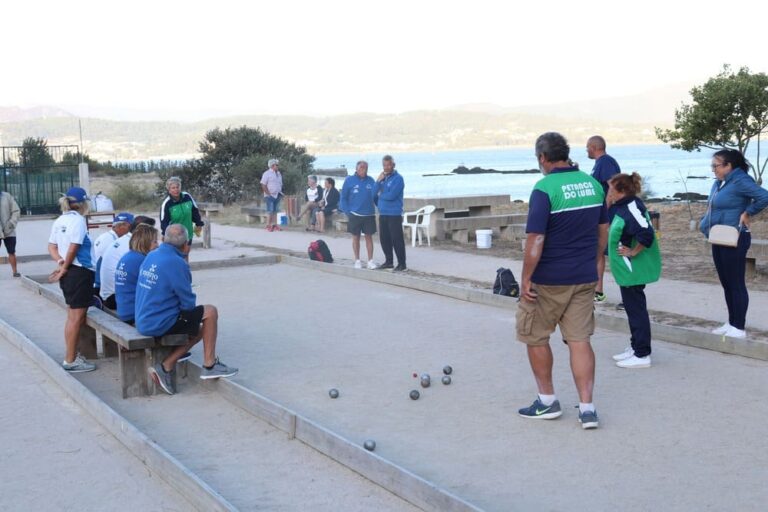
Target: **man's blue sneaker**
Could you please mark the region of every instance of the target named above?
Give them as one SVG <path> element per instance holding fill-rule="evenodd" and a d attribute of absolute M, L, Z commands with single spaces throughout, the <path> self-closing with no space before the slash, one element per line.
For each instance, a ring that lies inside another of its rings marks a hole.
<path fill-rule="evenodd" d="M 518 410 L 519 415 L 525 418 L 538 419 L 554 419 L 560 417 L 562 414 L 562 410 L 559 401 L 555 400 L 551 405 L 547 406 L 543 405 L 537 397 L 531 406 L 524 408 Z"/>
<path fill-rule="evenodd" d="M 587 411 L 583 412 L 579 412 L 579 421 L 581 424 L 583 429 L 593 429 L 598 428 L 599 424 L 598 417 L 596 411 Z"/>

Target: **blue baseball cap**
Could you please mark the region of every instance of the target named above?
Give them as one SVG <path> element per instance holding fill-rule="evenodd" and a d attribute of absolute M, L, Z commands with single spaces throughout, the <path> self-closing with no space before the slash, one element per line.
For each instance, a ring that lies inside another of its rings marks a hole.
<path fill-rule="evenodd" d="M 70 203 L 81 203 L 89 199 L 86 192 L 83 188 L 77 187 L 72 187 L 67 191 L 66 195 L 68 198 Z"/>
<path fill-rule="evenodd" d="M 133 223 L 134 219 L 134 217 L 131 213 L 125 212 L 121 212 L 115 216 L 114 221 L 115 223 L 120 222 Z"/>

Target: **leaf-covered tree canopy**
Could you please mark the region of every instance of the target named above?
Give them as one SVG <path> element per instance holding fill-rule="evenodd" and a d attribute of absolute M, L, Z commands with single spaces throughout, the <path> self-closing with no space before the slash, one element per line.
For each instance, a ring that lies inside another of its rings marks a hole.
<path fill-rule="evenodd" d="M 676 112 L 676 130 L 666 130 L 665 135 L 669 142 L 673 142 L 673 146 L 689 151 L 703 147 L 714 149 L 733 148 L 744 151 L 748 147 L 750 139 L 761 133 L 768 125 L 768 76 L 762 73 L 750 74 L 748 68 L 743 68 L 736 74 L 731 73 L 729 67 L 725 66 L 723 71 L 703 85 L 690 90 L 694 105 L 685 105 Z"/>
<path fill-rule="evenodd" d="M 703 148 L 717 150 L 726 148 L 733 149 L 746 153 L 752 140 L 757 138 L 758 142 L 761 134 L 768 128 L 768 76 L 764 73 L 752 74 L 746 66 L 733 73 L 727 64 L 720 73 L 701 86 L 694 87 L 690 92 L 693 103 L 689 105 L 684 104 L 675 113 L 675 128 L 671 130 L 656 128 L 656 135 L 662 141 L 670 144 L 672 148 L 688 151 L 699 151 Z M 752 171 L 758 183 L 762 183 L 762 175 L 768 162 L 768 157 L 761 160 L 760 147 L 757 143 L 757 158 L 752 164 Z"/>
<path fill-rule="evenodd" d="M 215 129 L 208 131 L 199 146 L 202 158 L 187 161 L 178 172 L 183 182 L 183 187 L 201 200 L 211 200 L 227 203 L 260 195 L 260 181 L 262 173 L 266 170 L 269 159 L 276 158 L 280 160 L 280 169 L 283 174 L 284 194 L 295 194 L 312 170 L 313 156 L 307 153 L 305 148 L 291 143 L 257 128 L 241 127 L 237 128 Z M 160 172 L 161 178 L 167 178 L 166 173 Z M 164 190 L 164 180 L 160 187 Z"/>

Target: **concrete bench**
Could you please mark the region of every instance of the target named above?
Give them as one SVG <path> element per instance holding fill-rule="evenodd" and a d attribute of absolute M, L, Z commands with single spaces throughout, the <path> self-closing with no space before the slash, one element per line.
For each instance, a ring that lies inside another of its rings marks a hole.
<path fill-rule="evenodd" d="M 759 258 L 761 261 L 768 260 L 768 240 L 752 239 L 750 248 L 747 253 L 746 258 L 746 274 L 751 277 L 756 273 L 756 262 Z"/>
<path fill-rule="evenodd" d="M 450 235 L 451 239 L 463 243 L 469 243 L 470 239 L 474 237 L 475 230 L 482 229 L 492 229 L 499 234 L 500 237 L 507 240 L 514 240 L 525 236 L 525 229 L 527 214 L 504 214 L 500 215 L 490 215 L 444 218 L 436 220 L 438 230 L 446 235 Z"/>
<path fill-rule="evenodd" d="M 262 223 L 266 223 L 268 219 L 269 215 L 265 209 L 260 207 L 252 206 L 245 206 L 241 208 L 241 213 L 244 213 L 246 217 L 246 221 L 249 223 L 256 221 L 258 218 L 258 222 Z"/>
<path fill-rule="evenodd" d="M 90 308 L 86 317 L 86 324 L 79 333 L 78 350 L 87 359 L 97 359 L 97 334 L 102 337 L 103 357 L 118 357 L 121 389 L 123 398 L 156 394 L 158 391 L 148 372 L 149 368 L 162 360 L 177 346 L 185 345 L 188 340 L 187 335 L 169 335 L 161 337 L 144 336 L 133 327 L 106 311 Z M 30 277 L 23 275 L 21 284 L 63 308 L 67 308 L 63 295 L 57 290 L 43 286 L 39 283 L 47 276 Z"/>
<path fill-rule="evenodd" d="M 199 202 L 197 204 L 200 211 L 205 215 L 209 216 L 218 214 L 223 208 L 223 203 Z"/>

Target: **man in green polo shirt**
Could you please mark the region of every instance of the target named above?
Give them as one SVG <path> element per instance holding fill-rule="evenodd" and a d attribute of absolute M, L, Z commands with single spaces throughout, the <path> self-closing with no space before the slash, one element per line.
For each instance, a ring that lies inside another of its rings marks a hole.
<path fill-rule="evenodd" d="M 518 410 L 521 417 L 536 419 L 555 419 L 563 414 L 555 394 L 552 379 L 553 355 L 549 342 L 550 336 L 558 326 L 569 347 L 571 366 L 579 397 L 579 420 L 584 429 L 598 428 L 598 417 L 592 401 L 595 360 L 590 341 L 594 328 L 594 310 L 593 301 L 597 276 L 597 257 L 606 247 L 608 222 L 602 186 L 596 180 L 569 163 L 569 144 L 560 133 L 548 132 L 536 139 L 535 151 L 543 177 L 535 186 L 530 198 L 526 231 L 527 235 L 521 283 L 520 300 L 516 315 L 517 339 L 527 345 L 527 352 L 538 388 L 538 396 L 531 406 Z"/>

